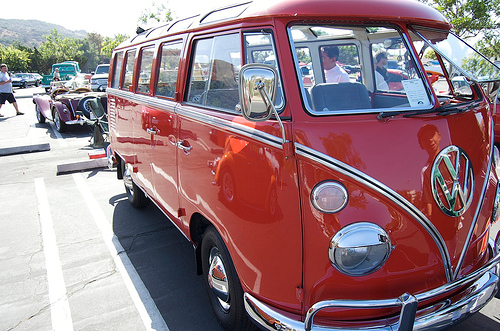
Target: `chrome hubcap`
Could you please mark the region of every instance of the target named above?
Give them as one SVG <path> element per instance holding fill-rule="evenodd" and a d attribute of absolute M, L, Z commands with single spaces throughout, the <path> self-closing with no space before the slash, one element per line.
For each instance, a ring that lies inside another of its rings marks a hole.
<path fill-rule="evenodd" d="M 59 131 L 61 127 L 60 118 L 57 112 L 56 111 L 54 118 L 54 123 L 56 127 L 57 130 Z"/>
<path fill-rule="evenodd" d="M 124 184 L 126 188 L 129 192 L 133 192 L 133 185 L 132 180 L 131 173 L 129 169 L 129 165 L 127 163 L 125 166 L 123 177 Z"/>
<path fill-rule="evenodd" d="M 208 275 L 208 283 L 215 297 L 217 298 L 220 305 L 223 310 L 228 311 L 230 308 L 230 299 L 229 286 L 226 272 L 224 264 L 219 252 L 219 250 L 215 247 L 213 247 L 210 252 L 209 262 L 210 264 Z"/>

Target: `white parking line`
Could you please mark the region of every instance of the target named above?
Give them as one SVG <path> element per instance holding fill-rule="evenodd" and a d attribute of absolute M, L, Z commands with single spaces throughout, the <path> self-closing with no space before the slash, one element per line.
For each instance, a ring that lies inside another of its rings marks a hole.
<path fill-rule="evenodd" d="M 49 123 L 51 127 L 53 132 L 55 135 L 57 139 L 56 139 L 60 146 L 61 147 L 66 147 L 67 145 L 66 141 L 64 139 L 60 133 L 57 130 L 53 122 L 51 122 Z"/>
<path fill-rule="evenodd" d="M 53 330 L 69 331 L 73 330 L 72 318 L 67 296 L 58 249 L 55 236 L 51 214 L 44 182 L 43 178 L 36 178 L 34 181 L 38 204 L 39 215 L 41 226 L 43 245 L 46 263 L 48 284 L 52 326 Z"/>
<path fill-rule="evenodd" d="M 81 174 L 73 174 L 74 180 L 84 200 L 96 223 L 120 273 L 135 305 L 144 323 L 146 330 L 156 330 L 167 331 L 169 330 L 165 322 L 149 292 L 134 267 L 116 236 L 113 232 L 110 224 L 107 220 L 102 210 L 86 184 Z"/>

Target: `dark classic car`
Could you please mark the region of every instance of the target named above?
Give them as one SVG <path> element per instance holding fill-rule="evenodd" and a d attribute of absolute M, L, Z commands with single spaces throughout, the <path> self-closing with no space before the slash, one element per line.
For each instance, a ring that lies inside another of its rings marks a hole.
<path fill-rule="evenodd" d="M 48 120 L 54 122 L 57 131 L 62 132 L 67 131 L 68 125 L 81 124 L 79 125 L 87 124 L 88 120 L 92 118 L 91 112 L 86 101 L 92 99 L 99 99 L 105 108 L 107 100 L 105 92 L 92 92 L 87 85 L 88 81 L 84 80 L 82 74 L 59 86 L 54 86 L 52 91 L 46 94 L 38 94 L 33 96 L 33 102 L 35 105 L 36 115 L 39 123 L 44 123 Z"/>
<path fill-rule="evenodd" d="M 15 87 L 26 88 L 29 86 L 38 86 L 39 82 L 36 77 L 32 74 L 26 73 L 16 73 L 18 74 L 14 74 L 11 76 L 12 82 L 12 86 Z"/>

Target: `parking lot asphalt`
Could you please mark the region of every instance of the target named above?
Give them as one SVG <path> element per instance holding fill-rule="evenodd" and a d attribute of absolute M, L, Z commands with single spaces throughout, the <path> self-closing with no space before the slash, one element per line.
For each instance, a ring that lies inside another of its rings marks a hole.
<path fill-rule="evenodd" d="M 0 118 L 0 265 L 0 330 L 221 330 L 211 310 L 203 283 L 203 278 L 196 275 L 192 247 L 176 229 L 153 204 L 144 209 L 135 209 L 128 203 L 122 182 L 116 179 L 116 171 L 107 169 L 104 162 L 99 167 L 85 168 L 96 149 L 89 143 L 90 127 L 77 125 L 60 135 L 51 123 L 38 124 L 32 99 L 32 93 L 44 93 L 42 88 L 14 89 L 19 106 L 24 115 L 16 117 L 14 107 L 7 103 L 0 111 L 5 116 Z M 65 171 L 59 171 L 65 165 Z"/>
<path fill-rule="evenodd" d="M 26 115 L 16 116 L 14 107 L 7 103 L 0 111 L 5 116 L 0 119 L 0 265 L 0 330 L 202 330 L 217 331 L 221 330 L 212 313 L 203 285 L 202 278 L 195 275 L 191 246 L 153 204 L 142 210 L 133 209 L 128 202 L 121 182 L 116 179 L 116 174 L 104 166 L 90 169 L 82 166 L 90 160 L 89 154 L 95 150 L 89 143 L 90 133 L 89 128 L 79 126 L 62 135 L 56 132 L 52 124 L 37 124 L 32 98 L 33 93 L 44 93 L 42 88 L 15 89 L 20 109 Z M 500 331 L 500 299 L 495 298 L 478 313 L 448 330 Z M 62 174 L 58 173 L 60 165 L 70 165 L 77 168 Z M 500 230 L 500 222 L 493 226 L 492 234 Z"/>

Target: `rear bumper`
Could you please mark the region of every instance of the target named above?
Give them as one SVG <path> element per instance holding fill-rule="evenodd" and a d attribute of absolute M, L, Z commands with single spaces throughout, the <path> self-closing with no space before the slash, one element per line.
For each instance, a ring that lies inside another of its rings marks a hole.
<path fill-rule="evenodd" d="M 377 324 L 372 327 L 368 326 L 369 330 L 436 330 L 448 327 L 468 317 L 482 308 L 494 297 L 498 289 L 500 274 L 500 254 L 498 254 L 482 268 L 452 283 L 444 285 L 434 290 L 416 295 L 406 294 L 394 299 L 357 301 L 353 300 L 332 300 L 319 302 L 313 305 L 308 311 L 304 323 L 279 313 L 269 306 L 261 302 L 249 294 L 245 293 L 244 302 L 247 313 L 260 326 L 267 330 L 347 330 L 344 328 L 327 328 L 313 325 L 314 315 L 321 310 L 328 308 L 344 308 L 355 309 L 378 308 L 390 308 L 399 307 L 401 311 L 398 321 L 394 324 L 386 325 Z M 461 287 L 467 284 L 471 284 L 460 293 L 467 293 L 456 301 L 438 303 L 438 308 L 427 314 L 416 309 L 418 302 L 428 300 Z"/>
<path fill-rule="evenodd" d="M 78 120 L 74 120 L 66 121 L 65 124 L 70 125 L 75 125 L 79 124 L 82 125 L 87 123 L 87 121 L 83 119 L 76 119 Z"/>

